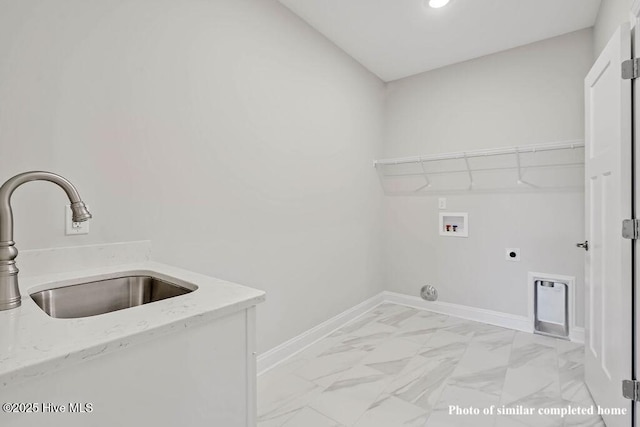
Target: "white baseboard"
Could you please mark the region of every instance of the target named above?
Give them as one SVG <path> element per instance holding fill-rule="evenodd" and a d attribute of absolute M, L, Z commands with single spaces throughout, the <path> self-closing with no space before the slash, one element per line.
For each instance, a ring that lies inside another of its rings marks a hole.
<path fill-rule="evenodd" d="M 533 324 L 531 319 L 527 316 L 521 316 L 489 310 L 467 306 L 437 301 L 433 302 L 428 302 L 418 297 L 392 292 L 386 291 L 382 292 L 384 301 L 426 310 L 465 319 L 526 332 L 533 333 Z M 570 340 L 579 343 L 584 343 L 585 330 L 581 327 L 573 327 L 570 332 Z"/>
<path fill-rule="evenodd" d="M 275 367 L 297 353 L 301 351 L 323 338 L 369 311 L 384 302 L 382 292 L 334 317 L 273 348 L 261 354 L 257 358 L 257 371 L 259 376 Z"/>
<path fill-rule="evenodd" d="M 579 343 L 584 344 L 585 338 L 585 329 L 582 327 L 574 327 L 572 331 L 570 331 L 570 339 L 571 341 Z"/>
<path fill-rule="evenodd" d="M 265 373 L 299 352 L 364 314 L 373 308 L 383 303 L 393 303 L 434 312 L 460 318 L 531 333 L 533 332 L 533 326 L 529 317 L 516 315 L 473 307 L 437 301 L 433 302 L 425 301 L 418 297 L 393 292 L 385 291 L 336 316 L 258 356 L 257 361 L 257 367 L 258 375 Z M 571 331 L 570 340 L 580 343 L 584 343 L 584 328 L 576 327 Z"/>
<path fill-rule="evenodd" d="M 437 301 L 433 302 L 425 301 L 418 297 L 393 292 L 383 291 L 385 301 L 431 311 L 442 314 L 489 324 L 506 328 L 529 332 L 534 332 L 528 317 L 461 305 Z"/>

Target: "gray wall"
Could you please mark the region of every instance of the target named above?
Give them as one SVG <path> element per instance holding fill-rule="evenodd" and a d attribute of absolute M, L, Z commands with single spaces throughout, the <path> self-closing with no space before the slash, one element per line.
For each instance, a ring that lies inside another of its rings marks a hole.
<path fill-rule="evenodd" d="M 380 155 L 384 84 L 274 0 L 223 0 L 208 2 L 194 0 L 0 1 L 0 180 L 28 169 L 49 169 L 70 177 L 95 213 L 89 236 L 63 236 L 63 193 L 47 184 L 33 183 L 15 192 L 16 239 L 19 249 L 152 239 L 155 259 L 268 291 L 268 301 L 258 308 L 259 348 L 262 352 L 381 291 L 380 224 L 381 190 L 370 161 Z"/>
<path fill-rule="evenodd" d="M 14 194 L 17 247 L 24 249 L 152 239 L 155 259 L 266 290 L 269 300 L 258 309 L 259 352 L 268 349 L 381 291 L 384 287 L 414 295 L 423 282 L 438 285 L 443 300 L 518 314 L 526 312 L 523 284 L 528 269 L 582 276 L 582 254 L 572 246 L 582 239 L 582 193 L 449 196 L 449 209 L 470 212 L 473 234 L 461 249 L 461 241 L 438 240 L 436 199 L 427 197 L 384 198 L 370 161 L 374 158 L 582 138 L 582 80 L 591 63 L 591 32 L 587 30 L 391 83 L 385 92 L 383 83 L 273 0 L 221 0 L 213 2 L 190 0 L 58 0 L 0 0 L 0 180 L 28 169 L 47 169 L 62 173 L 76 183 L 95 214 L 89 236 L 63 236 L 63 194 L 48 184 L 31 183 Z M 503 248 L 521 247 L 523 260 L 520 264 L 504 264 Z"/>
<path fill-rule="evenodd" d="M 634 0 L 601 0 L 601 4 L 596 22 L 594 26 L 594 51 L 595 57 L 597 57 L 620 24 L 623 22 L 628 22 L 631 8 Z"/>
<path fill-rule="evenodd" d="M 390 196 L 385 198 L 385 259 L 386 283 L 390 290 L 416 296 L 423 283 L 438 287 L 442 301 L 527 316 L 527 271 L 577 276 L 578 280 L 578 322 L 582 323 L 583 252 L 575 249 L 575 243 L 584 239 L 583 190 L 563 193 L 478 194 L 447 195 L 448 211 L 469 213 L 470 235 L 468 239 L 440 237 L 438 233 L 438 206 L 436 196 Z M 425 73 L 388 84 L 384 149 L 385 157 L 409 156 L 580 139 L 584 136 L 583 80 L 592 63 L 592 29 L 588 29 Z M 521 248 L 522 261 L 518 263 L 505 261 L 505 248 Z"/>

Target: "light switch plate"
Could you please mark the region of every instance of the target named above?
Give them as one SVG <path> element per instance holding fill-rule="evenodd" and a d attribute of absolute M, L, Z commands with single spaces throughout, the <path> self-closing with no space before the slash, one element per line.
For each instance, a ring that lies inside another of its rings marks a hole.
<path fill-rule="evenodd" d="M 438 205 L 439 209 L 446 209 L 447 207 L 447 205 L 446 198 L 442 197 L 443 198 L 438 198 Z"/>
<path fill-rule="evenodd" d="M 78 222 L 74 222 L 72 218 L 72 212 L 69 205 L 65 205 L 65 235 L 82 235 L 89 234 L 89 227 L 90 221 Z M 89 206 L 86 207 L 89 209 Z"/>

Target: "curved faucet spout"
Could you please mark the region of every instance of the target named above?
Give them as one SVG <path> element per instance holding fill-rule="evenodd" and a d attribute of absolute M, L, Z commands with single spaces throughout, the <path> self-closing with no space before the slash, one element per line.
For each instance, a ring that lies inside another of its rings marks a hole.
<path fill-rule="evenodd" d="M 19 293 L 17 276 L 19 271 L 14 262 L 18 254 L 13 237 L 13 217 L 11 205 L 11 197 L 16 188 L 27 182 L 39 180 L 52 182 L 62 188 L 68 196 L 73 216 L 73 221 L 78 222 L 86 221 L 92 217 L 82 200 L 78 192 L 71 182 L 59 175 L 53 173 L 40 171 L 33 171 L 17 175 L 5 182 L 0 188 L 0 310 L 6 310 L 20 306 L 21 297 Z"/>

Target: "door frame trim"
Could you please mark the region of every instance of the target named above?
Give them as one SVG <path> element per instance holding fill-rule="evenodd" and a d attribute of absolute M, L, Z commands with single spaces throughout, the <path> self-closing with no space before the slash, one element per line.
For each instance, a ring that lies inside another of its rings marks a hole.
<path fill-rule="evenodd" d="M 631 347 L 631 378 L 636 380 L 639 367 L 637 360 L 638 351 L 637 346 L 640 341 L 637 336 L 638 332 L 638 324 L 637 313 L 640 302 L 636 291 L 636 287 L 638 280 L 638 272 L 637 268 L 638 262 L 638 240 L 632 240 L 631 251 L 632 267 L 631 278 L 631 338 L 632 342 Z M 631 218 L 636 220 L 638 211 L 637 204 L 640 199 L 637 195 L 637 192 L 640 187 L 636 182 L 638 175 L 636 172 L 636 168 L 639 163 L 635 157 L 639 154 L 635 148 L 636 134 L 636 118 L 637 110 L 636 105 L 637 100 L 635 95 L 636 87 L 635 79 L 631 79 L 631 84 L 631 195 Z M 635 46 L 638 29 L 638 24 L 640 17 L 640 2 L 636 0 L 633 5 L 634 10 L 631 19 L 631 57 L 635 58 L 640 46 Z M 639 416 L 637 401 L 631 404 L 631 414 L 632 426 L 638 425 L 638 414 Z"/>

